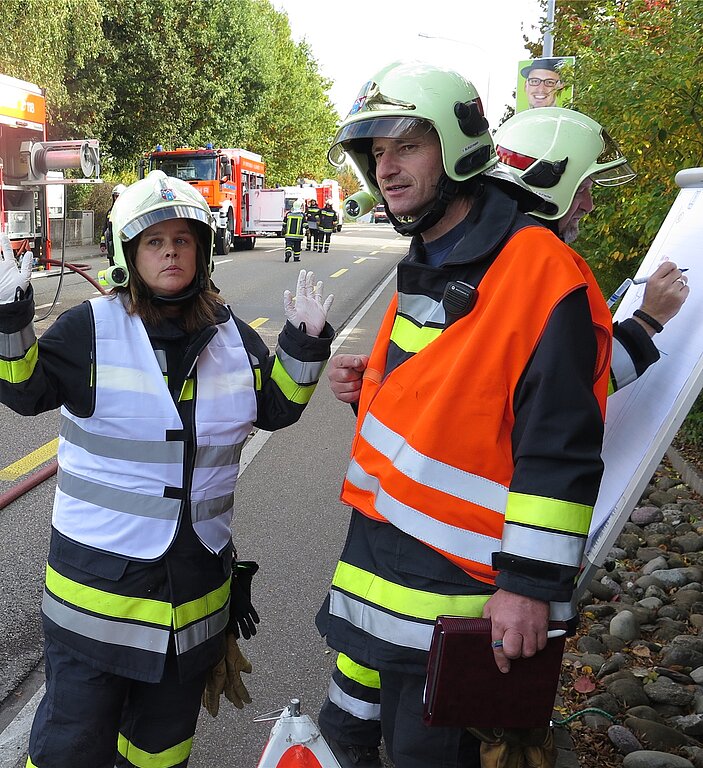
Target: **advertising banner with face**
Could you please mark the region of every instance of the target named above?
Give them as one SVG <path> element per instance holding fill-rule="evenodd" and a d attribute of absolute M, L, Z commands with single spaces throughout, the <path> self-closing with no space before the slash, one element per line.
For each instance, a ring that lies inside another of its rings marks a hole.
<path fill-rule="evenodd" d="M 516 93 L 516 112 L 542 107 L 564 107 L 569 106 L 573 99 L 573 76 L 575 61 L 575 56 L 567 57 L 551 57 L 520 61 L 518 65 L 518 83 Z"/>

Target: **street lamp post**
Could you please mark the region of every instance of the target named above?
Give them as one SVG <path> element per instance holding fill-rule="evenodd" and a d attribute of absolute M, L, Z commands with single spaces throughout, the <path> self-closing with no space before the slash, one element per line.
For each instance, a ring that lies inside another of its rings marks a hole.
<path fill-rule="evenodd" d="M 448 41 L 461 45 L 475 48 L 488 58 L 490 57 L 487 51 L 477 44 L 467 41 L 441 36 L 436 36 L 421 32 L 419 32 L 418 37 L 428 39 Z M 486 83 L 485 106 L 485 111 L 487 114 L 490 95 L 490 68 L 487 68 Z"/>

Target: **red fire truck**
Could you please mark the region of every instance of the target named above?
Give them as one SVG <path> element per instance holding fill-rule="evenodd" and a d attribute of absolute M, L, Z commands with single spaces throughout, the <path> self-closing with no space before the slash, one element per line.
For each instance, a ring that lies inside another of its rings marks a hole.
<path fill-rule="evenodd" d="M 147 154 L 140 164 L 140 177 L 144 177 L 148 171 L 159 169 L 168 175 L 187 181 L 197 188 L 205 198 L 216 218 L 216 253 L 223 256 L 233 248 L 254 249 L 257 235 L 278 232 L 284 213 L 284 191 L 280 189 L 265 189 L 265 164 L 260 155 L 243 149 L 216 149 L 210 143 L 205 148 L 179 148 L 167 151 L 159 145 L 156 150 Z"/>
<path fill-rule="evenodd" d="M 102 183 L 99 178 L 67 179 L 57 178 L 59 169 L 79 168 L 85 176 L 100 176 L 99 143 L 94 139 L 85 140 L 46 142 L 46 112 L 44 92 L 38 85 L 0 74 L 0 226 L 8 234 L 17 256 L 30 248 L 38 260 L 43 261 L 51 257 L 51 245 L 48 220 L 47 187 L 52 184 L 87 183 Z"/>

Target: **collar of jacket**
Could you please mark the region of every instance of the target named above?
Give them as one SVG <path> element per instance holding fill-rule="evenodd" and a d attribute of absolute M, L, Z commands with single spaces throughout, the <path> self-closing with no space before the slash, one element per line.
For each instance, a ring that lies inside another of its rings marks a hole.
<path fill-rule="evenodd" d="M 464 221 L 464 234 L 450 254 L 444 261 L 444 265 L 457 264 L 479 261 L 493 253 L 502 241 L 513 231 L 518 218 L 523 217 L 527 225 L 536 225 L 535 221 L 518 212 L 518 203 L 486 179 L 482 191 L 475 196 L 471 210 Z M 425 249 L 420 235 L 412 238 L 406 261 L 417 261 Z"/>

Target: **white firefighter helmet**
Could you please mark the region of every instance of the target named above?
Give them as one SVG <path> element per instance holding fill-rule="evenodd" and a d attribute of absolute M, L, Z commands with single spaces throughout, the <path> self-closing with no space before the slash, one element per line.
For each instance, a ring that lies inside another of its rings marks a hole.
<path fill-rule="evenodd" d="M 421 62 L 396 62 L 381 70 L 363 86 L 347 117 L 342 121 L 328 154 L 331 164 L 341 166 L 347 153 L 363 176 L 371 193 L 380 203 L 383 199 L 375 173 L 375 163 L 370 151 L 373 138 L 399 138 L 435 130 L 440 140 L 444 175 L 438 186 L 438 198 L 433 209 L 418 217 L 412 227 L 393 225 L 407 235 L 423 231 L 441 216 L 446 208 L 445 189 L 457 189 L 451 182 L 464 182 L 491 167 L 497 160 L 480 98 L 474 86 L 459 73 Z"/>
<path fill-rule="evenodd" d="M 500 126 L 494 136 L 499 162 L 495 169 L 496 173 L 510 173 L 544 200 L 543 210 L 533 210 L 533 215 L 549 220 L 559 219 L 567 212 L 581 183 L 588 177 L 599 186 L 616 186 L 632 180 L 636 175 L 617 145 L 600 124 L 586 115 L 570 109 L 555 107 L 546 107 L 518 113 Z"/>
<path fill-rule="evenodd" d="M 123 246 L 149 227 L 164 220 L 182 218 L 196 222 L 198 237 L 204 251 L 206 263 L 202 266 L 203 278 L 208 278 L 213 268 L 213 255 L 215 232 L 215 221 L 207 201 L 195 187 L 180 179 L 167 176 L 163 171 L 153 170 L 145 178 L 127 186 L 114 203 L 110 217 L 111 234 L 114 251 L 114 266 L 106 270 L 105 279 L 108 285 L 115 287 L 126 286 L 129 281 L 129 266 L 126 259 Z"/>
<path fill-rule="evenodd" d="M 112 191 L 112 195 L 113 199 L 115 199 L 120 196 L 120 194 L 126 190 L 126 185 L 120 183 L 113 187 Z"/>

